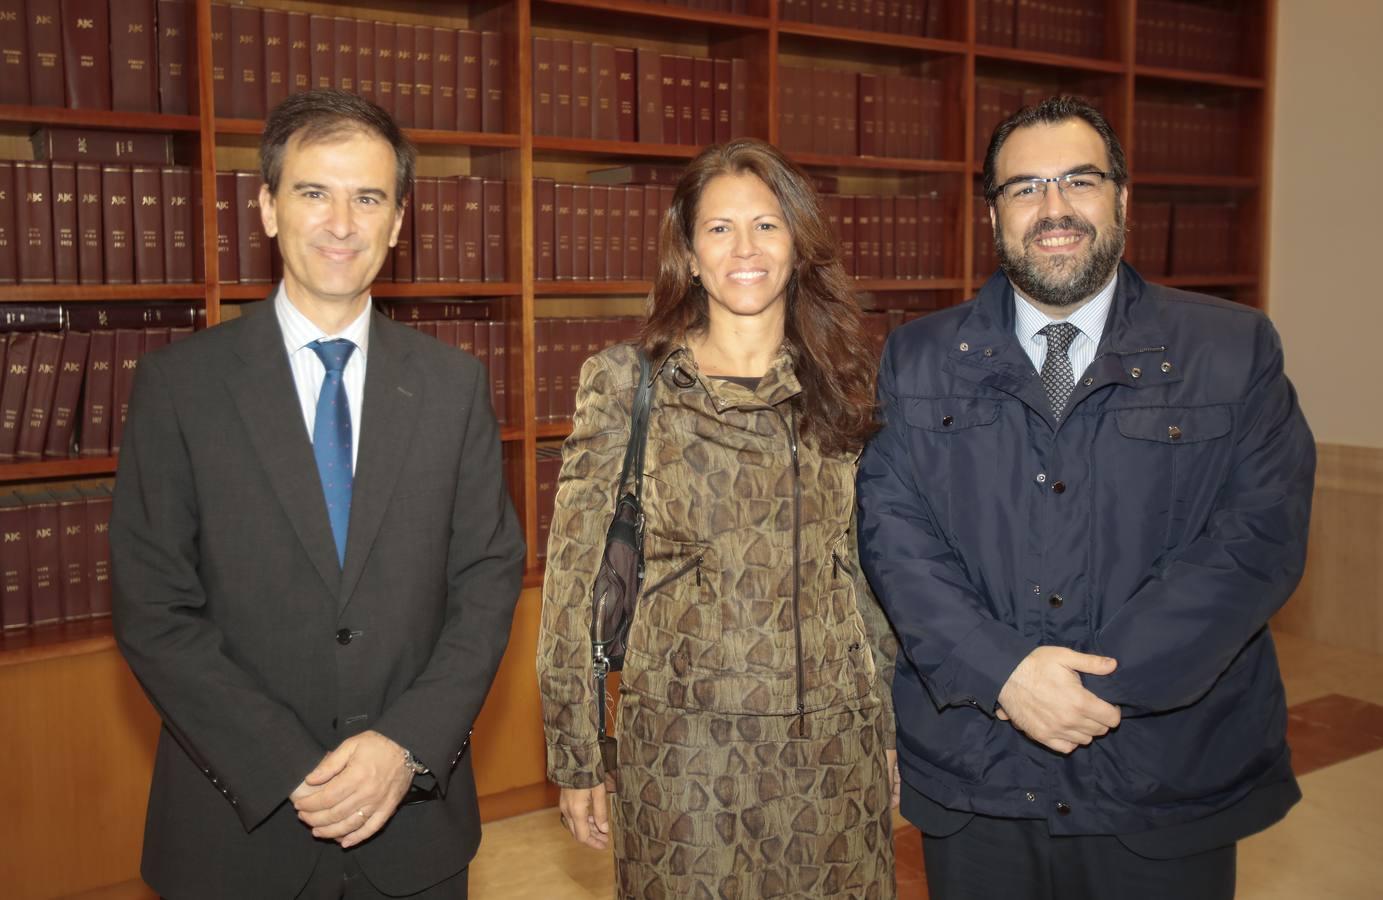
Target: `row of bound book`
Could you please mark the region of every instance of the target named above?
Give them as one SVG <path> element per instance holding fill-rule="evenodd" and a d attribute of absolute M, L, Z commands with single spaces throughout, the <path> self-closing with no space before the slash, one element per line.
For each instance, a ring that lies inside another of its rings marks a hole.
<path fill-rule="evenodd" d="M 642 320 L 638 317 L 559 317 L 535 319 L 535 413 L 537 421 L 559 421 L 571 418 L 575 411 L 575 400 L 581 368 L 585 361 L 608 347 L 635 338 Z"/>
<path fill-rule="evenodd" d="M 983 161 L 994 130 L 1005 120 L 1023 107 L 1037 104 L 1058 92 L 1041 87 L 1020 88 L 1012 84 L 979 80 L 976 84 L 976 115 L 974 137 L 974 158 Z M 1099 109 L 1103 107 L 1103 98 L 1076 90 L 1061 90 L 1059 92 L 1077 96 Z"/>
<path fill-rule="evenodd" d="M 866 337 L 869 339 L 878 356 L 882 357 L 883 350 L 887 339 L 892 330 L 911 320 L 926 315 L 929 310 L 909 309 L 866 310 L 861 317 Z"/>
<path fill-rule="evenodd" d="M 1248 17 L 1224 6 L 1171 0 L 1138 0 L 1135 37 L 1136 60 L 1140 65 L 1206 71 L 1235 72 L 1240 69 L 1245 33 L 1251 24 Z"/>
<path fill-rule="evenodd" d="M 1099 57 L 1105 54 L 1106 16 L 1104 0 L 976 0 L 976 41 L 981 44 L 1020 48 L 1073 56 Z"/>
<path fill-rule="evenodd" d="M 535 135 L 704 146 L 748 134 L 748 68 L 746 60 L 701 58 L 578 40 L 537 37 L 533 41 L 533 126 Z"/>
<path fill-rule="evenodd" d="M 170 323 L 118 328 L 108 314 L 103 321 L 87 309 L 62 310 L 58 315 L 75 320 L 79 327 L 48 331 L 51 307 L 26 306 L 17 310 L 5 308 L 7 318 L 20 318 L 26 310 L 31 320 L 18 326 L 24 329 L 0 332 L 0 364 L 3 368 L 3 380 L 0 384 L 0 461 L 103 457 L 119 453 L 137 361 L 145 353 L 190 335 L 203 312 L 188 305 L 165 311 Z M 148 317 L 147 309 L 136 306 L 106 307 L 117 322 L 131 324 Z"/>
<path fill-rule="evenodd" d="M 357 94 L 389 112 L 401 127 L 455 131 L 500 132 L 505 130 L 505 40 L 498 32 L 395 23 L 243 6 L 211 5 L 214 102 L 218 115 L 259 120 L 292 93 L 318 88 L 336 88 Z"/>
<path fill-rule="evenodd" d="M 513 323 L 500 320 L 473 319 L 468 316 L 486 314 L 486 308 L 473 303 L 430 304 L 425 303 L 420 306 L 446 306 L 456 311 L 451 318 L 440 318 L 447 310 L 436 309 L 437 318 L 413 319 L 396 311 L 391 314 L 403 324 L 475 356 L 486 368 L 490 386 L 492 406 L 499 426 L 509 425 L 508 373 L 510 340 Z"/>
<path fill-rule="evenodd" d="M 194 3 L 181 0 L 39 0 L 0 0 L 0 104 L 12 104 L 186 115 L 197 110 L 192 49 L 195 32 Z"/>
<path fill-rule="evenodd" d="M 1170 102 L 1138 100 L 1134 110 L 1134 150 L 1139 171 L 1164 173 L 1233 174 L 1241 168 L 1240 118 L 1238 108 L 1209 106 L 1189 102 Z"/>
<path fill-rule="evenodd" d="M 782 67 L 780 71 L 780 142 L 784 150 L 825 154 L 920 159 L 935 159 L 944 156 L 941 122 L 945 85 L 940 79 L 819 69 Z"/>
<path fill-rule="evenodd" d="M 830 226 L 839 240 L 843 264 L 848 275 L 867 279 L 912 279 L 942 277 L 946 274 L 948 236 L 954 237 L 942 198 L 938 194 L 889 196 L 824 194 L 822 200 Z"/>
<path fill-rule="evenodd" d="M 536 260 L 534 273 L 537 280 L 623 280 L 654 279 L 658 269 L 658 231 L 663 217 L 672 200 L 675 188 L 669 184 L 581 184 L 559 183 L 547 178 L 534 178 Z"/>
<path fill-rule="evenodd" d="M 112 496 L 110 485 L 96 484 L 49 490 L 28 490 L 0 495 L 0 601 L 0 630 L 6 632 L 109 615 L 111 608 L 111 578 L 109 536 Z"/>
<path fill-rule="evenodd" d="M 0 161 L 0 283 L 116 284 L 189 283 L 201 279 L 200 181 L 189 167 L 58 162 Z"/>
<path fill-rule="evenodd" d="M 947 0 L 780 0 L 779 13 L 782 20 L 805 22 L 832 27 L 847 28 L 913 36 L 945 37 Z"/>

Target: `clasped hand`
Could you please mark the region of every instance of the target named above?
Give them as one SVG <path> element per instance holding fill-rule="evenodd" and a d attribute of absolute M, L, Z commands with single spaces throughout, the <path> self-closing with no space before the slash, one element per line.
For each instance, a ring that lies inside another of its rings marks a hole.
<path fill-rule="evenodd" d="M 995 713 L 1000 720 L 1008 721 L 1033 740 L 1059 753 L 1069 754 L 1079 746 L 1085 746 L 1119 724 L 1121 717 L 1119 708 L 1101 699 L 1083 686 L 1079 673 L 1104 676 L 1114 672 L 1118 662 L 1111 658 L 1083 653 L 1061 647 L 1045 646 L 1035 649 L 1019 663 L 1000 692 Z"/>
<path fill-rule="evenodd" d="M 352 847 L 372 837 L 393 815 L 411 783 L 413 772 L 403 765 L 404 748 L 376 731 L 367 731 L 347 739 L 326 755 L 290 796 L 300 820 L 310 827 L 315 838 L 335 840 L 343 848 Z"/>

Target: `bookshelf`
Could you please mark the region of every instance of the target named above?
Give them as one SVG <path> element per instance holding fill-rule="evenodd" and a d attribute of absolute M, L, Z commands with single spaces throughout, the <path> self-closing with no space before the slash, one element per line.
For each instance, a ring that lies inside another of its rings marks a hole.
<path fill-rule="evenodd" d="M 1266 299 L 1265 264 L 1273 77 L 1270 67 L 1276 0 L 1078 0 L 1068 5 L 1093 11 L 1094 38 L 1076 47 L 1021 28 L 1038 4 L 1023 0 L 918 0 L 891 6 L 934 13 L 915 29 L 844 27 L 840 16 L 869 7 L 867 0 L 721 0 L 725 11 L 638 0 L 441 0 L 425 3 L 408 0 L 240 0 L 232 5 L 399 23 L 494 31 L 503 36 L 504 121 L 498 131 L 406 129 L 419 148 L 420 175 L 480 175 L 506 181 L 506 272 L 502 282 L 380 283 L 373 292 L 380 302 L 433 297 L 487 299 L 510 328 L 508 423 L 501 432 L 513 496 L 529 545 L 525 586 L 541 585 L 537 454 L 567 435 L 571 423 L 536 416 L 535 322 L 575 314 L 629 315 L 651 288 L 648 279 L 567 281 L 536 279 L 534 178 L 585 183 L 588 170 L 626 164 L 678 164 L 695 156 L 697 146 L 535 134 L 533 38 L 581 40 L 702 58 L 744 59 L 748 67 L 746 133 L 778 143 L 784 138 L 784 71 L 797 68 L 937 80 L 941 102 L 924 123 L 937 130 L 936 151 L 919 158 L 791 149 L 789 155 L 813 174 L 835 178 L 841 195 L 929 194 L 941 198 L 946 217 L 940 270 L 914 278 L 863 277 L 855 282 L 868 308 L 917 314 L 963 301 L 992 273 L 982 267 L 984 231 L 975 227 L 974 205 L 988 133 L 983 102 L 992 86 L 1008 92 L 1074 90 L 1097 97 L 1128 150 L 1132 174 L 1131 248 L 1143 237 L 1138 216 L 1144 204 L 1224 207 L 1234 234 L 1230 264 L 1218 270 L 1149 272 L 1149 279 L 1259 305 Z M 196 12 L 192 50 L 198 111 L 194 116 L 0 104 L 0 159 L 30 159 L 29 133 L 44 125 L 173 134 L 176 163 L 200 168 L 202 196 L 214 198 L 216 170 L 253 168 L 261 121 L 218 114 L 212 75 L 212 2 L 188 0 Z M 0 284 L 0 303 L 200 300 L 211 328 L 269 292 L 267 286 L 224 282 L 218 269 L 215 204 L 202 210 L 204 280 L 191 284 L 139 285 Z M 1156 164 L 1138 120 L 1151 103 L 1174 109 L 1229 110 L 1234 120 L 1232 153 L 1214 170 Z M 108 624 L 88 622 L 0 636 L 0 664 L 113 651 Z M 0 487 L 53 483 L 113 476 L 116 460 L 105 457 L 0 464 Z M 520 606 L 533 622 L 516 630 L 509 656 L 523 660 L 499 676 L 528 678 L 537 611 Z M 1206 57 L 1207 22 L 1234 23 L 1237 37 L 1220 60 Z M 486 785 L 482 777 L 481 794 L 529 790 L 506 809 L 520 809 L 547 797 L 527 782 Z M 1013 35 L 994 27 L 1004 14 L 1013 17 Z"/>

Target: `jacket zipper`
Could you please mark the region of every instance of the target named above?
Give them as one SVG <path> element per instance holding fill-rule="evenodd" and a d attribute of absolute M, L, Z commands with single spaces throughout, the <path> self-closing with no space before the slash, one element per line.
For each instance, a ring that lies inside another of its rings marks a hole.
<path fill-rule="evenodd" d="M 789 405 L 789 414 L 786 418 L 775 408 L 788 426 L 789 444 L 793 470 L 793 602 L 794 623 L 798 733 L 799 738 L 805 735 L 804 667 L 800 604 L 801 537 L 801 486 L 797 436 L 795 424 L 795 410 Z"/>
<path fill-rule="evenodd" d="M 696 585 L 701 587 L 701 566 L 704 560 L 704 554 L 699 554 L 688 560 L 671 573 L 652 585 L 642 589 L 642 594 L 651 593 L 679 579 L 695 568 L 696 572 Z"/>

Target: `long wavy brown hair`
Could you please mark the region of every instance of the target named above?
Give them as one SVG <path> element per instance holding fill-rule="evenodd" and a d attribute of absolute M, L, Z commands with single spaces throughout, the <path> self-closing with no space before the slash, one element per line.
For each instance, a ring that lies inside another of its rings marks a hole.
<path fill-rule="evenodd" d="M 794 356 L 794 369 L 803 390 L 799 400 L 802 435 L 811 437 L 824 454 L 857 452 L 877 427 L 875 413 L 876 361 L 863 331 L 860 306 L 842 264 L 839 246 L 809 178 L 769 143 L 746 138 L 708 147 L 688 165 L 675 190 L 672 202 L 660 225 L 659 266 L 652 294 L 651 310 L 640 332 L 640 344 L 650 359 L 659 360 L 689 335 L 704 333 L 709 323 L 708 298 L 703 287 L 691 280 L 692 243 L 698 204 L 708 184 L 718 176 L 749 173 L 759 178 L 777 197 L 793 242 L 794 268 L 787 285 L 785 338 Z"/>

